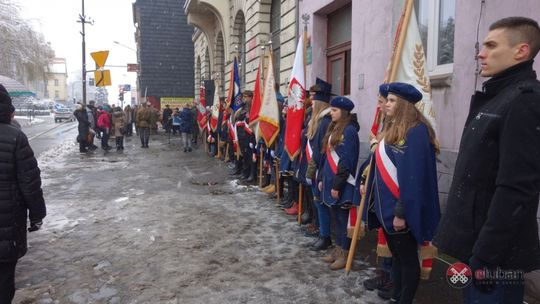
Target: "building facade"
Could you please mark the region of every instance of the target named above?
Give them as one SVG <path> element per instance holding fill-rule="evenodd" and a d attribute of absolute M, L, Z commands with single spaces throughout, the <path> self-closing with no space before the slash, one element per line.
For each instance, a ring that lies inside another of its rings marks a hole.
<path fill-rule="evenodd" d="M 390 57 L 396 28 L 406 0 L 383 0 L 375 2 L 366 0 L 316 0 L 234 1 L 188 0 L 184 7 L 189 23 L 196 27 L 193 42 L 195 49 L 195 94 L 197 98 L 201 80 L 219 78 L 228 87 L 230 65 L 233 57 L 238 56 L 242 64 L 241 81 L 244 88 L 253 89 L 255 74 L 262 46 L 271 40 L 281 88 L 282 93 L 286 93 L 286 87 L 291 71 L 297 41 L 306 23 L 308 35 L 307 88 L 314 84 L 316 76 L 333 83 L 333 93 L 350 97 L 356 104 L 355 111 L 358 115 L 361 128 L 359 135 L 362 142 L 362 156 L 366 157 L 368 149 L 367 140 L 374 116 L 379 85 L 383 80 Z M 482 1 L 450 0 L 415 0 L 414 5 L 427 59 L 437 125 L 437 131 L 442 150 L 438 157 L 439 187 L 442 205 L 446 202 L 462 130 L 468 111 L 470 98 L 475 89 L 480 89 L 484 79 L 477 74 L 479 70 L 475 57 L 477 39 L 481 45 L 491 23 L 501 18 L 509 16 L 526 16 L 538 19 L 540 7 L 535 0 L 524 0 L 517 6 L 504 0 Z M 535 68 L 540 71 L 540 65 L 537 61 Z"/>
<path fill-rule="evenodd" d="M 160 109 L 160 99 L 165 98 L 174 98 L 193 99 L 193 84 L 194 80 L 193 61 L 193 46 L 192 41 L 193 27 L 188 24 L 182 6 L 184 1 L 172 0 L 138 0 L 133 3 L 134 24 L 136 29 L 135 37 L 137 48 L 138 69 L 137 76 L 138 100 L 142 100 L 146 96 L 148 101 L 152 103 L 156 108 Z"/>
<path fill-rule="evenodd" d="M 225 96 L 229 85 L 230 72 L 233 59 L 237 58 L 242 89 L 253 89 L 257 70 L 261 55 L 268 55 L 272 51 L 276 80 L 284 91 L 292 69 L 299 25 L 298 19 L 297 1 L 293 0 L 187 0 L 184 6 L 190 24 L 197 27 L 192 38 L 195 51 L 193 60 L 195 68 L 194 95 L 198 98 L 200 85 L 204 80 L 219 79 L 221 96 Z"/>
<path fill-rule="evenodd" d="M 46 75 L 44 87 L 45 87 L 43 98 L 53 100 L 56 102 L 65 103 L 68 99 L 68 91 L 67 78 L 68 78 L 66 62 L 65 58 L 53 58 L 49 64 L 48 71 Z"/>

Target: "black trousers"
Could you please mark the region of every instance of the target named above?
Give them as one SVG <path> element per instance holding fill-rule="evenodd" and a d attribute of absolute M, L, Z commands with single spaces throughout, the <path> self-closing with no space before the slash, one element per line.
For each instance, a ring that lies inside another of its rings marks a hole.
<path fill-rule="evenodd" d="M 394 290 L 392 298 L 396 299 L 398 304 L 407 304 L 412 303 L 419 283 L 420 275 L 420 266 L 418 254 L 418 244 L 411 232 L 390 235 L 384 231 L 390 251 L 392 252 L 392 269 L 394 281 Z"/>
<path fill-rule="evenodd" d="M 15 271 L 17 260 L 12 262 L 0 262 L 0 304 L 10 304 L 14 296 L 15 292 Z"/>

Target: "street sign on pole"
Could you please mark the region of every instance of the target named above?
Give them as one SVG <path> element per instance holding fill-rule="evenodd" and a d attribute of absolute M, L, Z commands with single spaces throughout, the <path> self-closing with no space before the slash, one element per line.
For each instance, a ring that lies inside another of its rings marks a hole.
<path fill-rule="evenodd" d="M 105 86 L 109 86 L 111 85 L 111 81 L 110 70 L 98 70 L 94 72 L 95 84 L 96 86 L 101 87 Z"/>
<path fill-rule="evenodd" d="M 99 52 L 95 52 L 91 53 L 91 55 L 94 60 L 96 64 L 97 68 L 103 68 L 107 59 L 109 52 L 110 51 L 97 51 Z"/>
<path fill-rule="evenodd" d="M 138 72 L 138 64 L 132 64 L 128 63 L 127 66 L 127 72 Z"/>

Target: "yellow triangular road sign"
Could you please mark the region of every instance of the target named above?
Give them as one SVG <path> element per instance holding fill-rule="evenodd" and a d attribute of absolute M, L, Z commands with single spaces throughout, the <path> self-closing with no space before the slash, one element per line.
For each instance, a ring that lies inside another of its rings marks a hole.
<path fill-rule="evenodd" d="M 98 68 L 102 68 L 104 66 L 108 56 L 109 52 L 110 51 L 100 51 L 96 52 L 90 53 L 95 62 Z"/>

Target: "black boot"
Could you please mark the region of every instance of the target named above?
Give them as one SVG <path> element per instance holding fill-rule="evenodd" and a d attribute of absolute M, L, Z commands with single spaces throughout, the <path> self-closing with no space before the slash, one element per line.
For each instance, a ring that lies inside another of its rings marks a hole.
<path fill-rule="evenodd" d="M 375 272 L 375 276 L 364 281 L 363 284 L 366 289 L 371 291 L 376 289 L 378 290 L 382 290 L 383 286 L 390 280 L 389 276 L 386 272 L 381 269 L 377 269 Z"/>
<path fill-rule="evenodd" d="M 319 239 L 311 248 L 311 250 L 318 251 L 325 250 L 329 248 L 332 244 L 331 237 L 321 237 L 323 238 L 319 238 Z"/>

